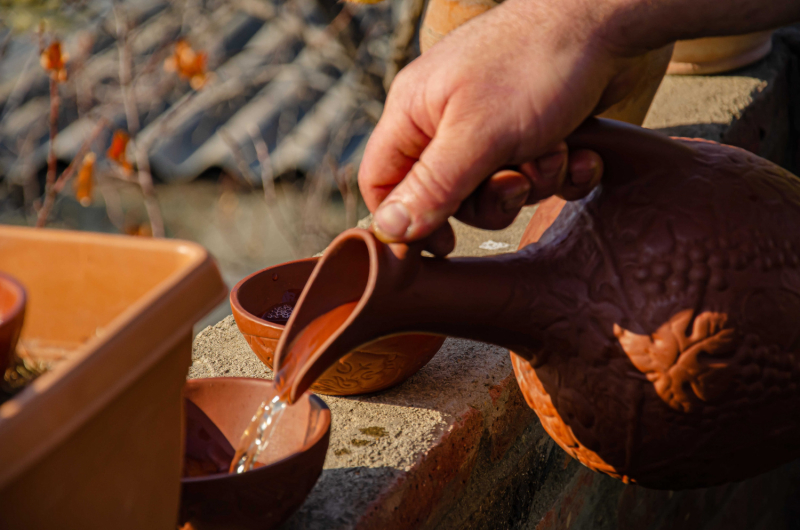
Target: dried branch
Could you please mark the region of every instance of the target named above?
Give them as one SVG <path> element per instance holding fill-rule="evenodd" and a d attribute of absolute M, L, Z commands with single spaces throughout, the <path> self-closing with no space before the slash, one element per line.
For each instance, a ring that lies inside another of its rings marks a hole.
<path fill-rule="evenodd" d="M 218 132 L 221 138 L 230 150 L 239 171 L 239 174 L 234 175 L 238 181 L 243 182 L 251 190 L 255 189 L 253 181 L 258 179 L 247 162 L 238 144 L 230 135 L 226 129 L 222 128 Z"/>
<path fill-rule="evenodd" d="M 332 174 L 333 174 L 338 188 L 342 195 L 345 208 L 345 216 L 346 228 L 351 228 L 357 225 L 357 203 L 355 179 L 356 172 L 352 164 L 348 164 L 342 168 L 337 169 L 332 159 L 330 161 Z"/>
<path fill-rule="evenodd" d="M 38 213 L 36 227 L 44 227 L 54 204 L 57 194 L 61 192 L 66 184 L 71 178 L 83 160 L 89 150 L 91 145 L 105 128 L 108 122 L 105 118 L 100 118 L 91 134 L 86 138 L 70 164 L 60 176 L 57 181 L 47 184 L 45 192 L 45 199 L 41 208 Z"/>
<path fill-rule="evenodd" d="M 133 150 L 136 162 L 138 182 L 142 192 L 144 203 L 150 222 L 152 237 L 165 237 L 163 217 L 156 195 L 148 158 L 147 147 L 144 142 L 140 145 L 132 138 L 138 134 L 140 127 L 138 112 L 134 88 L 131 84 L 131 74 L 133 62 L 128 35 L 128 25 L 124 10 L 117 4 L 114 8 L 119 56 L 119 77 L 128 128 L 128 133 L 131 137 L 130 143 Z"/>
<path fill-rule="evenodd" d="M 385 71 L 383 82 L 384 88 L 387 93 L 394 78 L 400 70 L 408 64 L 418 24 L 423 12 L 424 4 L 424 0 L 405 0 L 403 3 L 403 10 L 392 36 L 391 49 Z"/>
<path fill-rule="evenodd" d="M 55 142 L 58 132 L 58 119 L 60 99 L 59 98 L 57 80 L 52 75 L 50 78 L 50 108 L 49 131 L 49 139 L 46 180 L 45 189 L 45 200 L 38 216 L 36 226 L 41 228 L 45 225 L 47 218 L 54 203 L 56 193 L 54 187 L 56 179 L 57 165 L 57 160 L 55 150 Z"/>
<path fill-rule="evenodd" d="M 251 124 L 248 128 L 248 132 L 253 142 L 257 158 L 261 167 L 261 179 L 265 201 L 267 204 L 268 210 L 273 222 L 290 245 L 294 254 L 298 256 L 302 255 L 302 251 L 299 247 L 299 242 L 298 238 L 291 229 L 281 213 L 279 206 L 274 184 L 274 176 L 272 170 L 272 164 L 269 153 L 268 147 L 262 136 L 260 131 L 255 124 Z"/>
<path fill-rule="evenodd" d="M 102 117 L 96 124 L 89 137 L 84 141 L 79 150 L 69 165 L 59 177 L 54 186 L 55 194 L 60 193 L 71 178 L 82 162 L 85 156 L 88 152 L 92 143 L 97 139 L 102 131 L 106 129 L 108 122 L 107 118 Z"/>

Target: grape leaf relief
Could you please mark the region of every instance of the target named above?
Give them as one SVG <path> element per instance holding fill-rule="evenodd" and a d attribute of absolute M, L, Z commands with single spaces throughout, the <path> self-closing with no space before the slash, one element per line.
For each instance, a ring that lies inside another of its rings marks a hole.
<path fill-rule="evenodd" d="M 685 412 L 691 412 L 697 402 L 695 398 L 704 401 L 712 400 L 724 393 L 730 383 L 727 354 L 733 350 L 735 331 L 725 327 L 728 316 L 722 313 L 708 312 L 699 313 L 692 322 L 693 310 L 685 310 L 676 314 L 651 335 L 640 335 L 624 329 L 614 323 L 614 333 L 623 349 L 633 364 L 653 385 L 660 398 L 673 409 Z"/>

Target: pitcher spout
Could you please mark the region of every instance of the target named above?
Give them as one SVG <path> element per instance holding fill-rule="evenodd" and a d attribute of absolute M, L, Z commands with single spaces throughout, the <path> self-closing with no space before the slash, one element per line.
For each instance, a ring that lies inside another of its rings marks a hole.
<path fill-rule="evenodd" d="M 383 244 L 368 230 L 354 229 L 345 232 L 335 239 L 317 265 L 299 299 L 278 344 L 275 355 L 276 382 L 290 401 L 301 395 L 324 371 L 350 352 L 375 340 L 406 333 L 421 333 L 469 338 L 518 348 L 530 343 L 525 330 L 510 329 L 502 313 L 512 309 L 515 292 L 524 270 L 530 275 L 530 263 L 521 268 L 517 254 L 480 258 L 445 259 L 422 257 L 420 247 Z"/>

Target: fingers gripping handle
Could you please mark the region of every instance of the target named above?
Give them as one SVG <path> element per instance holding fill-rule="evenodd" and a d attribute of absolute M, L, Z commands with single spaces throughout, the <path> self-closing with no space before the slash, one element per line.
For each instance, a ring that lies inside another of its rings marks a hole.
<path fill-rule="evenodd" d="M 597 118 L 589 118 L 567 137 L 566 141 L 570 150 L 587 149 L 597 152 L 603 160 L 604 167 L 603 182 L 612 185 L 624 185 L 642 174 L 646 174 L 656 166 L 666 167 L 687 163 L 693 159 L 694 151 L 689 147 L 655 131 L 613 120 Z"/>

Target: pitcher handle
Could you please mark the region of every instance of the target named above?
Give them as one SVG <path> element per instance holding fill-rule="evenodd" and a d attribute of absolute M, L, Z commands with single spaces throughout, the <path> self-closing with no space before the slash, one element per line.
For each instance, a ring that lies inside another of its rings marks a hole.
<path fill-rule="evenodd" d="M 624 185 L 642 174 L 650 174 L 654 166 L 667 167 L 691 163 L 694 157 L 694 152 L 692 148 L 658 132 L 615 120 L 599 118 L 589 118 L 565 139 L 570 150 L 587 149 L 597 152 L 603 161 L 604 169 L 602 180 L 604 185 Z"/>

